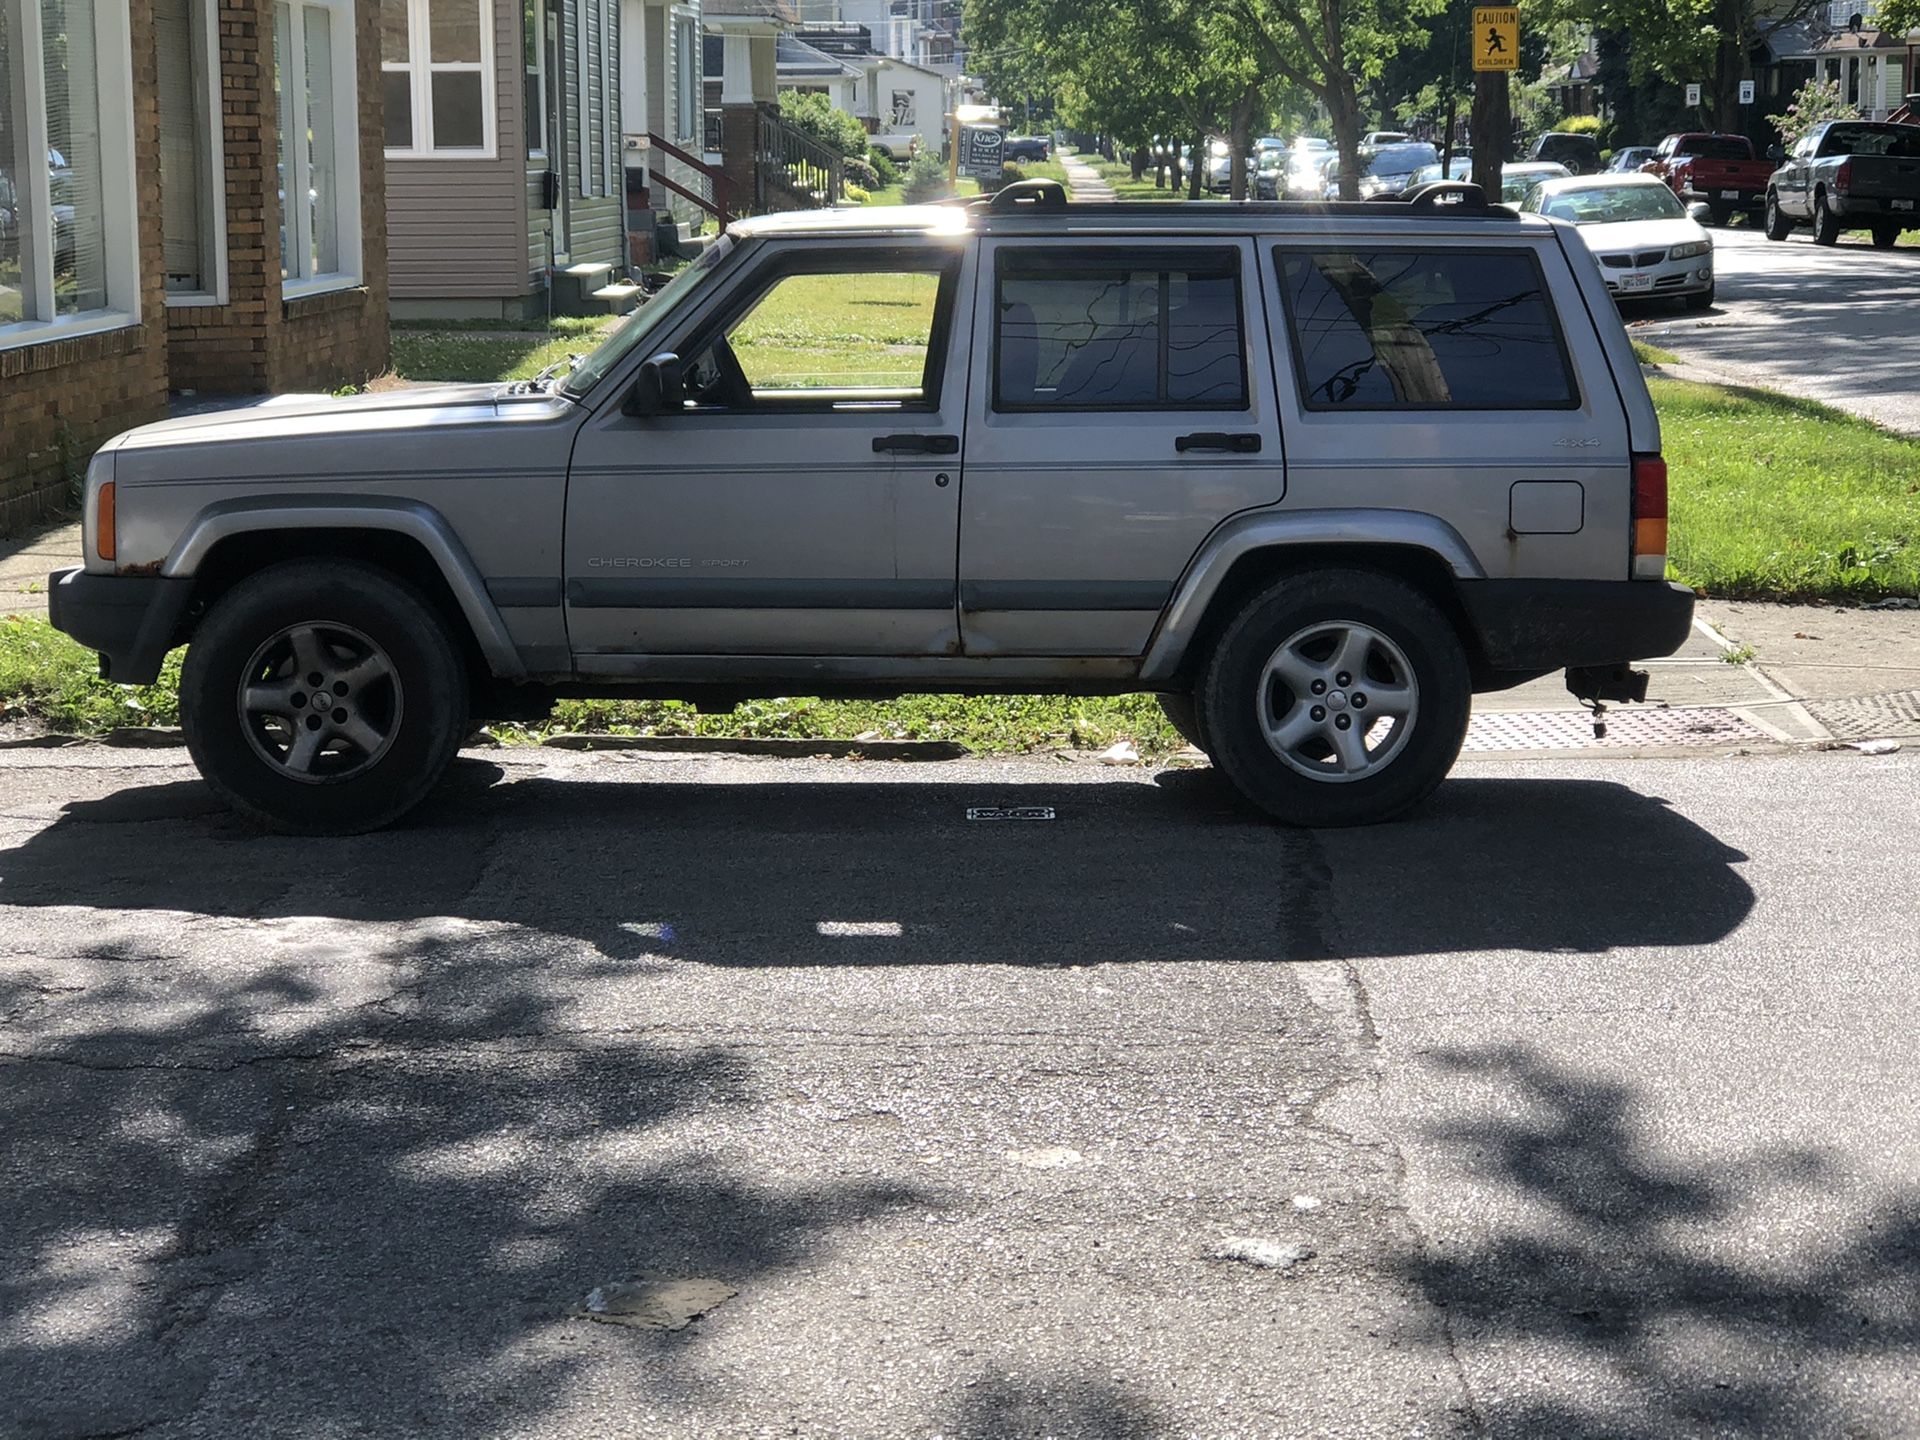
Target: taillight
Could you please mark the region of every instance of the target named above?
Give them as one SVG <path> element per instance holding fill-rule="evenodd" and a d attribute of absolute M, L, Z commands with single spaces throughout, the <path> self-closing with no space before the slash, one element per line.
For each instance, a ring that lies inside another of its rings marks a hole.
<path fill-rule="evenodd" d="M 1849 193 L 1851 180 L 1851 157 L 1843 160 L 1834 173 L 1831 184 L 1836 193 L 1843 194 Z"/>
<path fill-rule="evenodd" d="M 1665 575 L 1668 532 L 1668 479 L 1666 462 L 1659 454 L 1638 454 L 1633 457 L 1631 508 L 1632 530 L 1631 574 L 1634 579 L 1663 579 Z"/>
<path fill-rule="evenodd" d="M 94 523 L 95 550 L 99 559 L 110 562 L 117 558 L 117 540 L 115 482 L 107 481 L 99 485 L 95 498 Z"/>

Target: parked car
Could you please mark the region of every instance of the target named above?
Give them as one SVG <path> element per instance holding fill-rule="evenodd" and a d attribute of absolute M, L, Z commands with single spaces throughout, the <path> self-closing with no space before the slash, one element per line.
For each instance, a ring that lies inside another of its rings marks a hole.
<path fill-rule="evenodd" d="M 1013 161 L 1043 162 L 1050 159 L 1052 151 L 1051 138 L 1043 136 L 1017 136 L 1007 140 L 1003 148 L 1005 159 Z"/>
<path fill-rule="evenodd" d="M 1533 185 L 1521 209 L 1572 224 L 1596 258 L 1607 290 L 1619 299 L 1681 299 L 1690 310 L 1708 310 L 1716 297 L 1712 238 L 1687 211 L 1663 180 L 1651 174 L 1550 179 Z"/>
<path fill-rule="evenodd" d="M 894 161 L 904 163 L 910 161 L 921 147 L 921 136 L 916 133 L 873 133 L 868 138 L 869 148 L 882 150 Z"/>
<path fill-rule="evenodd" d="M 1290 148 L 1296 151 L 1310 151 L 1325 152 L 1334 148 L 1331 142 L 1323 137 L 1309 136 L 1299 136 L 1294 139 Z"/>
<path fill-rule="evenodd" d="M 738 222 L 592 353 L 535 381 L 293 400 L 264 411 L 169 421 L 117 436 L 90 462 L 84 487 L 83 566 L 51 577 L 53 624 L 101 653 L 109 680 L 145 683 L 182 642 L 181 717 L 192 758 L 216 795 L 254 822 L 303 833 L 353 833 L 395 821 L 428 795 L 477 719 L 541 716 L 559 694 L 676 696 L 723 707 L 754 696 L 1034 689 L 1150 692 L 1250 802 L 1291 824 L 1358 824 L 1400 816 L 1439 786 L 1463 744 L 1473 694 L 1564 668 L 1576 696 L 1613 701 L 1645 697 L 1631 660 L 1671 653 L 1689 633 L 1693 592 L 1666 582 L 1666 482 L 1658 422 L 1634 355 L 1572 230 L 1465 199 L 1302 207 L 1070 206 L 1062 186 L 1031 180 L 980 204 L 763 216 Z M 927 297 L 915 342 L 894 317 L 824 362 L 795 353 L 761 328 L 761 309 L 800 283 L 825 335 L 856 325 L 878 273 Z"/>
<path fill-rule="evenodd" d="M 1524 200 L 1533 186 L 1547 180 L 1567 177 L 1572 173 L 1564 166 L 1555 162 L 1534 162 L 1530 161 L 1503 165 L 1502 170 L 1502 202 L 1509 204 L 1517 204 Z"/>
<path fill-rule="evenodd" d="M 1285 199 L 1290 153 L 1283 149 L 1267 149 L 1258 151 L 1251 183 L 1254 197 L 1261 200 Z"/>
<path fill-rule="evenodd" d="M 1323 199 L 1326 195 L 1328 171 L 1338 163 L 1337 152 L 1328 148 L 1303 150 L 1296 149 L 1289 154 L 1284 183 L 1284 193 L 1280 198 L 1294 201 Z"/>
<path fill-rule="evenodd" d="M 1382 131 L 1374 131 L 1366 133 L 1360 142 L 1363 148 L 1373 148 L 1401 144 L 1411 142 L 1413 137 L 1406 132 Z"/>
<path fill-rule="evenodd" d="M 1796 225 L 1811 224 L 1815 244 L 1833 245 L 1846 230 L 1868 228 L 1876 248 L 1891 248 L 1903 230 L 1920 228 L 1920 125 L 1831 120 L 1808 132 L 1767 182 L 1764 225 L 1769 239 L 1784 240 Z"/>
<path fill-rule="evenodd" d="M 1388 145 L 1363 153 L 1359 184 L 1360 198 L 1397 194 L 1409 188 L 1412 176 L 1424 167 L 1438 163 L 1438 153 L 1431 144 L 1419 142 Z M 1339 173 L 1337 164 L 1327 171 L 1325 192 L 1328 199 L 1339 198 Z"/>
<path fill-rule="evenodd" d="M 1712 224 L 1724 225 L 1734 213 L 1758 213 L 1762 208 L 1773 163 L 1758 157 L 1751 141 L 1746 136 L 1716 133 L 1682 133 L 1665 137 L 1646 169 L 1664 179 L 1683 202 L 1706 205 Z"/>
<path fill-rule="evenodd" d="M 1465 181 L 1472 177 L 1472 156 L 1456 155 L 1446 165 L 1444 175 L 1442 164 L 1438 162 L 1422 167 L 1411 175 L 1407 186 L 1409 190 L 1445 179 Z"/>
<path fill-rule="evenodd" d="M 1595 173 L 1601 169 L 1598 141 L 1595 135 L 1582 133 L 1548 132 L 1538 136 L 1527 157 L 1532 161 L 1551 162 L 1564 165 L 1571 174 L 1580 175 Z"/>
<path fill-rule="evenodd" d="M 1629 146 L 1616 150 L 1605 168 L 1605 173 L 1636 173 L 1654 158 L 1657 152 L 1657 146 Z"/>

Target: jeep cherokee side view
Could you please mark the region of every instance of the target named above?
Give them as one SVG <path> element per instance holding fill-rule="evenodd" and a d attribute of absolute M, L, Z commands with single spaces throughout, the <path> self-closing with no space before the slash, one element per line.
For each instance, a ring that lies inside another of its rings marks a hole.
<path fill-rule="evenodd" d="M 145 426 L 109 442 L 87 472 L 83 567 L 52 577 L 53 623 L 98 651 L 110 679 L 149 682 L 169 647 L 186 643 L 182 716 L 195 764 L 228 804 L 265 825 L 308 833 L 350 833 L 393 822 L 432 789 L 475 719 L 540 717 L 562 695 L 679 697 L 716 707 L 767 695 L 1149 691 L 1251 802 L 1283 822 L 1334 826 L 1400 815 L 1439 785 L 1462 746 L 1472 695 L 1565 668 L 1576 695 L 1632 700 L 1646 683 L 1626 662 L 1675 650 L 1691 622 L 1691 593 L 1665 582 L 1666 480 L 1654 408 L 1593 260 L 1570 227 L 1486 205 L 1473 187 L 1441 183 L 1396 202 L 1222 206 L 1068 205 L 1057 185 L 1029 181 L 983 204 L 794 214 L 741 221 L 591 354 L 536 381 L 303 401 Z"/>

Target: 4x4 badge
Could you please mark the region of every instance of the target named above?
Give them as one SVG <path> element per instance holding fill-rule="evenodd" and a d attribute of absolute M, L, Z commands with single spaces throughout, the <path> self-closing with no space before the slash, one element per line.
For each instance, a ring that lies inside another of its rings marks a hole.
<path fill-rule="evenodd" d="M 1597 437 L 1563 437 L 1554 441 L 1553 445 L 1557 448 L 1577 449 L 1582 448 L 1600 448 L 1601 440 Z"/>

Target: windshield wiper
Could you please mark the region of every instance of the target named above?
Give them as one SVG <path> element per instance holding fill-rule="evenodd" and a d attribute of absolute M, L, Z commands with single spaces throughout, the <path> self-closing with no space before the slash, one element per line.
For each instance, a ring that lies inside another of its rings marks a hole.
<path fill-rule="evenodd" d="M 507 388 L 507 394 L 544 393 L 551 388 L 554 381 L 570 373 L 585 356 L 578 353 L 569 354 L 545 367 L 530 379 L 512 382 Z"/>

